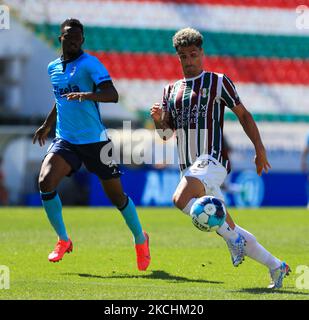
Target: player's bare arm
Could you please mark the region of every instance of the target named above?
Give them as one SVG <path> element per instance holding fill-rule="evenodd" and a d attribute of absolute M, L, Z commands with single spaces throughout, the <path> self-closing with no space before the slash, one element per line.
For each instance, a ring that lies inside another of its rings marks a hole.
<path fill-rule="evenodd" d="M 43 124 L 37 129 L 33 137 L 33 144 L 35 144 L 37 140 L 38 141 L 40 146 L 46 145 L 45 144 L 45 142 L 51 129 L 54 124 L 56 120 L 57 114 L 56 104 L 54 104 L 54 105 Z"/>
<path fill-rule="evenodd" d="M 114 102 L 114 103 L 118 102 L 118 100 L 119 96 L 117 91 L 112 82 L 113 81 L 105 81 L 98 85 L 99 91 L 97 92 L 74 92 L 64 95 L 67 99 L 68 100 L 78 100 L 81 102 L 85 100 L 89 100 L 99 102 Z"/>
<path fill-rule="evenodd" d="M 256 170 L 258 175 L 261 177 L 263 170 L 267 173 L 271 166 L 267 159 L 266 151 L 261 139 L 259 131 L 255 122 L 250 112 L 241 104 L 239 104 L 232 109 L 238 118 L 240 123 L 242 126 L 245 132 L 254 145 L 256 154 L 255 158 Z"/>
<path fill-rule="evenodd" d="M 169 112 L 162 110 L 160 103 L 157 103 L 153 104 L 150 110 L 150 113 L 155 125 L 157 131 L 160 137 L 164 140 L 166 140 L 170 139 L 173 135 L 173 129 L 169 126 L 170 120 L 170 116 Z"/>

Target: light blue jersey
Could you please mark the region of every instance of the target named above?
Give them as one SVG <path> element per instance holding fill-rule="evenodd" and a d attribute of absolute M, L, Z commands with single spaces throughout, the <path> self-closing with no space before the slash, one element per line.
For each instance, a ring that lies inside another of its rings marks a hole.
<path fill-rule="evenodd" d="M 68 100 L 63 95 L 72 92 L 95 92 L 98 84 L 111 79 L 110 75 L 102 63 L 95 57 L 83 52 L 82 51 L 80 56 L 74 60 L 64 62 L 60 57 L 48 65 L 48 73 L 50 77 L 54 92 L 57 110 L 57 114 L 56 137 L 63 139 L 73 144 L 83 144 L 94 143 L 108 140 L 106 130 L 103 124 L 99 112 L 98 103 L 88 100 L 80 102 L 77 100 Z"/>

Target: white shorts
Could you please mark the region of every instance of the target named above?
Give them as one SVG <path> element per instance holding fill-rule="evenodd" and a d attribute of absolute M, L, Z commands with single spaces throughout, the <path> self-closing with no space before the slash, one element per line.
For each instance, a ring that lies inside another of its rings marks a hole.
<path fill-rule="evenodd" d="M 222 192 L 220 188 L 224 181 L 227 175 L 227 171 L 225 167 L 216 159 L 209 155 L 202 155 L 197 158 L 195 162 L 188 168 L 181 172 L 181 177 L 192 177 L 196 178 L 202 182 L 205 188 L 206 194 L 213 196 L 223 201 L 224 201 L 224 197 Z"/>

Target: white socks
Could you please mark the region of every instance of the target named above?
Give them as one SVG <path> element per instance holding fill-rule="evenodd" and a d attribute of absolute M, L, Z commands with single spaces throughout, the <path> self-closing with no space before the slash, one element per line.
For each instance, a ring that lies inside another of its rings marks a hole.
<path fill-rule="evenodd" d="M 238 238 L 238 233 L 229 226 L 227 222 L 224 222 L 222 226 L 221 227 L 217 229 L 217 233 L 224 238 L 225 241 L 230 240 L 228 239 L 235 240 Z"/>
<path fill-rule="evenodd" d="M 242 228 L 237 225 L 236 226 L 234 230 L 239 233 L 244 237 L 246 241 L 245 252 L 247 256 L 262 264 L 266 266 L 271 270 L 273 270 L 277 268 L 281 265 L 281 261 L 275 257 L 262 246 L 258 243 L 255 237 L 249 232 Z"/>
<path fill-rule="evenodd" d="M 182 209 L 182 211 L 186 214 L 190 216 L 190 211 L 193 204 L 197 199 L 198 198 L 192 198 L 187 204 L 185 208 Z"/>

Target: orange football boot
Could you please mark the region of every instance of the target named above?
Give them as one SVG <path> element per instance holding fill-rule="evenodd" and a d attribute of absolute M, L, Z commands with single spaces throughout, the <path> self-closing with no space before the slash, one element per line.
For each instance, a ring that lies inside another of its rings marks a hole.
<path fill-rule="evenodd" d="M 135 244 L 136 255 L 137 259 L 137 265 L 139 270 L 142 271 L 146 271 L 150 263 L 151 259 L 149 247 L 149 237 L 147 233 L 145 232 L 143 232 L 146 239 L 144 243 L 142 244 Z"/>
<path fill-rule="evenodd" d="M 65 253 L 69 253 L 72 252 L 73 248 L 73 244 L 71 240 L 69 239 L 68 241 L 62 240 L 58 240 L 58 241 L 54 250 L 49 254 L 48 259 L 51 262 L 59 262 L 63 257 Z"/>

